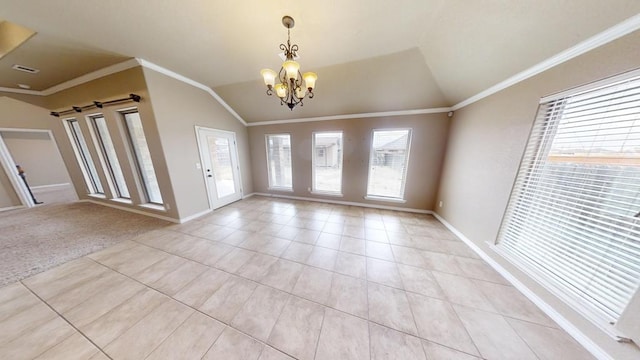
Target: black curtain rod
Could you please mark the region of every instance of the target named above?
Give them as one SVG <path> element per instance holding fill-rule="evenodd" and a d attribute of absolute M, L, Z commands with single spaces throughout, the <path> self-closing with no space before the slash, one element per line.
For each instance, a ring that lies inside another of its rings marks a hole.
<path fill-rule="evenodd" d="M 140 102 L 141 98 L 139 95 L 134 94 L 130 94 L 129 97 L 102 102 L 94 101 L 93 104 L 82 106 L 72 106 L 72 109 L 56 112 L 53 111 L 49 114 L 56 117 L 73 113 L 79 113 L 85 110 L 96 108 L 103 108 L 103 106 L 131 101 Z"/>

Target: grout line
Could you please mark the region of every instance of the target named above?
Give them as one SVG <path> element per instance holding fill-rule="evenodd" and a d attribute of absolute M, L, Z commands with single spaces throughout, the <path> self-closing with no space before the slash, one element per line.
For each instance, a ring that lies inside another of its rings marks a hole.
<path fill-rule="evenodd" d="M 80 334 L 99 350 L 98 351 L 102 353 L 109 359 L 113 360 L 113 358 L 111 357 L 99 346 L 83 332 L 79 329 L 73 324 L 65 317 L 55 309 L 46 301 L 42 298 L 33 290 L 22 281 L 19 282 L 45 305 L 49 308 L 68 324 L 76 331 Z M 53 345 L 49 348 L 37 356 L 39 356 L 43 354 L 55 346 L 59 344 Z M 63 339 L 60 343 L 65 340 L 73 335 L 72 333 L 68 338 Z M 92 355 L 95 356 L 95 354 Z"/>

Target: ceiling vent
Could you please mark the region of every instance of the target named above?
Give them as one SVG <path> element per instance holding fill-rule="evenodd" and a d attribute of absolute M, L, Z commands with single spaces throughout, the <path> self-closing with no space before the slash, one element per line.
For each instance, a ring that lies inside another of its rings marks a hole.
<path fill-rule="evenodd" d="M 29 73 L 34 74 L 38 73 L 41 70 L 33 68 L 32 68 L 25 66 L 16 64 L 12 66 L 12 70 L 13 69 Z"/>

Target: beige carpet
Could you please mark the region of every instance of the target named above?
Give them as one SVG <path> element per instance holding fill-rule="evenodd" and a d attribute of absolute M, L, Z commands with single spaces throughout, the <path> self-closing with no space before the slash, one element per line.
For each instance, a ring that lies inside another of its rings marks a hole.
<path fill-rule="evenodd" d="M 0 212 L 0 286 L 15 282 L 58 265 L 131 238 L 139 234 L 168 226 L 170 222 L 85 202 L 51 203 L 28 209 Z"/>

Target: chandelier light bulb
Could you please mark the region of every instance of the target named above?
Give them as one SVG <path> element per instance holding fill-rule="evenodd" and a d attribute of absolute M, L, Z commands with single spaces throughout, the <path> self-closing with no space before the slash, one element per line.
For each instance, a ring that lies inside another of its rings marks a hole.
<path fill-rule="evenodd" d="M 307 72 L 303 74 L 303 78 L 305 82 L 305 87 L 308 89 L 314 89 L 315 87 L 315 83 L 317 79 L 317 74 L 313 72 Z"/>
<path fill-rule="evenodd" d="M 270 69 L 265 69 L 261 70 L 261 72 L 262 77 L 263 75 L 264 82 L 267 87 L 273 87 L 275 83 L 275 78 L 277 77 L 277 73 L 274 71 Z"/>
<path fill-rule="evenodd" d="M 296 61 L 290 60 L 288 60 L 283 63 L 282 67 L 285 69 L 287 80 L 293 79 L 296 80 L 298 76 L 298 73 L 300 66 Z"/>
<path fill-rule="evenodd" d="M 287 95 L 287 89 L 284 84 L 280 83 L 279 83 L 274 86 L 275 91 L 277 96 L 281 98 L 285 98 Z"/>

